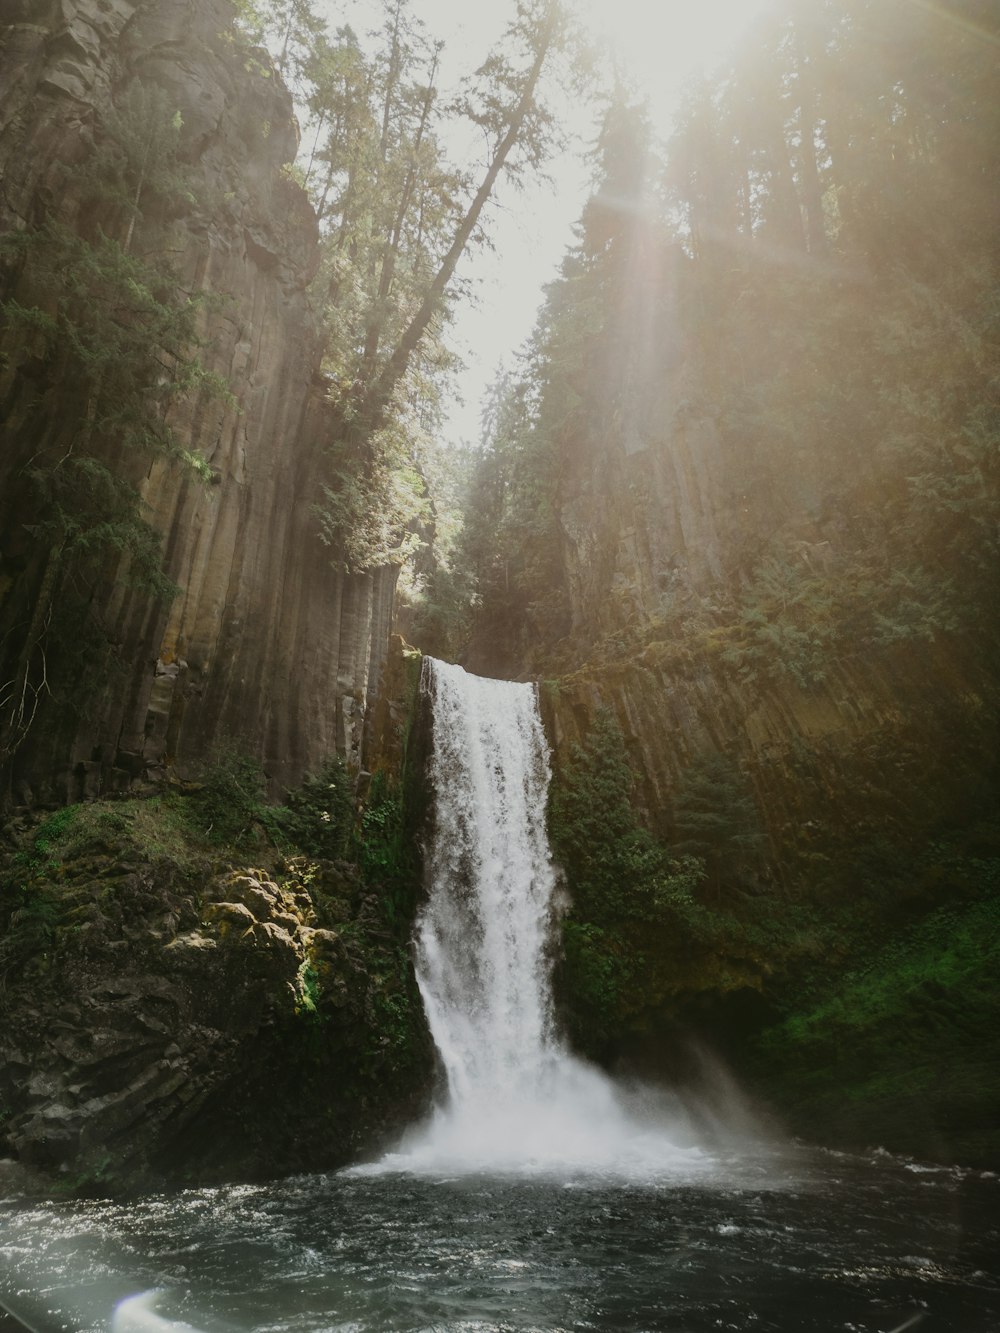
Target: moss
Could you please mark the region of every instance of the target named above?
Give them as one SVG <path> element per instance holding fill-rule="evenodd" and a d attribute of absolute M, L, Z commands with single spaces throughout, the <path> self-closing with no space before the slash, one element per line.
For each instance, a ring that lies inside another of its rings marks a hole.
<path fill-rule="evenodd" d="M 296 979 L 296 1014 L 303 1014 L 315 1017 L 319 1016 L 319 1005 L 322 995 L 322 987 L 318 973 L 312 961 L 307 958 L 300 967 Z"/>
<path fill-rule="evenodd" d="M 746 1072 L 779 1104 L 793 1128 L 814 1138 L 857 1146 L 879 1143 L 918 1154 L 994 1166 L 1000 1161 L 1000 1136 L 995 1115 L 1000 1098 L 1000 900 L 992 886 L 997 863 L 989 867 L 982 900 L 937 910 L 895 937 L 835 984 L 830 978 L 823 998 L 795 1009 L 795 989 L 785 997 L 791 1012 L 753 1038 L 745 1057 Z"/>

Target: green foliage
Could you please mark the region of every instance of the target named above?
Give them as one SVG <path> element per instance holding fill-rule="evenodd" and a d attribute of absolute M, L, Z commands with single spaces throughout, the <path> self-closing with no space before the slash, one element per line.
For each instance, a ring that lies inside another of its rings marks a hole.
<path fill-rule="evenodd" d="M 388 977 L 382 977 L 374 996 L 375 1025 L 372 1032 L 377 1044 L 374 1053 L 381 1061 L 388 1051 L 390 1057 L 410 1064 L 418 1058 L 420 1046 L 418 1038 L 421 1032 L 421 1012 L 413 986 L 408 984 L 410 969 L 409 957 L 406 950 L 397 950 L 392 957 L 395 964 Z"/>
<path fill-rule="evenodd" d="M 802 557 L 797 560 L 787 551 L 767 556 L 750 577 L 730 611 L 730 630 L 720 657 L 748 682 L 787 675 L 803 690 L 810 690 L 826 681 L 837 662 L 904 642 L 937 640 L 966 628 L 975 615 L 968 594 L 945 572 L 912 562 L 889 567 L 885 562 L 885 552 L 869 554 L 825 571 L 814 569 Z"/>
<path fill-rule="evenodd" d="M 994 1109 L 1000 1089 L 994 1052 L 1000 1015 L 996 984 L 1000 930 L 1000 861 L 983 865 L 978 900 L 949 904 L 890 936 L 888 942 L 859 940 L 855 958 L 815 996 L 793 990 L 786 996 L 786 1017 L 759 1033 L 746 1053 L 748 1071 L 781 1104 L 795 1128 L 807 1136 L 862 1146 L 874 1142 L 896 1142 L 919 1154 L 971 1163 L 995 1160 Z"/>
<path fill-rule="evenodd" d="M 137 80 L 126 87 L 105 116 L 94 157 L 88 162 L 84 179 L 90 203 L 110 204 L 125 225 L 123 247 L 127 254 L 131 250 L 137 224 L 155 208 L 168 211 L 196 204 L 190 173 L 182 164 L 180 154 L 182 116 L 163 89 Z"/>
<path fill-rule="evenodd" d="M 34 837 L 32 853 L 18 853 L 15 857 L 15 864 L 24 864 L 31 868 L 37 869 L 47 865 L 51 866 L 50 855 L 63 840 L 68 831 L 74 826 L 79 810 L 74 806 L 67 806 L 46 818 L 38 827 Z"/>
<path fill-rule="evenodd" d="M 563 925 L 563 958 L 560 972 L 561 988 L 569 998 L 571 1006 L 571 1029 L 583 1048 L 598 1049 L 615 1036 L 631 970 L 628 946 L 616 935 L 592 923 L 578 921 L 570 918 Z"/>
<path fill-rule="evenodd" d="M 373 776 L 360 821 L 360 846 L 362 865 L 369 876 L 375 877 L 381 874 L 393 874 L 398 867 L 402 847 L 403 809 L 400 795 L 383 770 Z"/>
<path fill-rule="evenodd" d="M 410 642 L 419 644 L 423 652 L 444 660 L 458 660 L 470 634 L 472 602 L 475 594 L 475 576 L 465 555 L 465 509 L 472 468 L 472 451 L 444 443 L 427 451 L 421 470 L 426 482 L 430 512 L 423 530 L 427 544 L 401 572 L 397 585 L 397 620 L 402 633 Z"/>
<path fill-rule="evenodd" d="M 110 556 L 121 568 L 121 577 L 161 597 L 172 597 L 176 590 L 161 570 L 160 538 L 143 516 L 144 506 L 127 452 L 146 459 L 156 455 L 195 468 L 198 461 L 180 447 L 165 419 L 168 404 L 195 391 L 222 392 L 221 385 L 188 349 L 196 345 L 197 301 L 176 294 L 169 268 L 161 261 L 147 262 L 127 253 L 119 242 L 101 234 L 93 243 L 52 222 L 8 242 L 19 252 L 33 296 L 55 312 L 9 300 L 1 306 L 7 328 L 20 331 L 34 353 L 65 364 L 81 415 L 64 420 L 58 439 L 35 455 L 25 472 L 34 490 L 32 535 L 77 568 L 77 579 L 98 573 Z"/>
<path fill-rule="evenodd" d="M 446 661 L 458 659 L 469 637 L 474 593 L 474 579 L 470 572 L 462 566 L 453 553 L 438 546 L 428 564 L 427 573 L 419 573 L 404 582 L 398 590 L 402 614 L 400 620 L 407 638 L 421 645 L 422 652 Z"/>
<path fill-rule="evenodd" d="M 717 881 L 725 874 L 732 879 L 751 869 L 765 840 L 756 804 L 739 769 L 728 757 L 715 750 L 700 754 L 686 769 L 673 801 L 674 847 L 677 852 L 700 858 Z"/>
<path fill-rule="evenodd" d="M 188 798 L 190 817 L 193 826 L 201 836 L 215 844 L 237 847 L 260 836 L 262 822 L 266 817 L 266 779 L 259 762 L 239 749 L 235 744 L 223 742 L 216 746 L 212 756 L 199 775 L 198 787 Z"/>
<path fill-rule="evenodd" d="M 583 746 L 575 746 L 554 777 L 550 801 L 550 823 L 556 857 L 566 872 L 570 906 L 564 921 L 560 993 L 572 1034 L 584 1048 L 598 1055 L 630 1028 L 648 1022 L 650 1012 L 671 1006 L 680 992 L 758 988 L 778 969 L 796 973 L 802 986 L 806 975 L 842 956 L 891 909 L 896 883 L 864 898 L 865 911 L 853 895 L 841 899 L 845 879 L 857 892 L 861 871 L 855 862 L 838 865 L 836 883 L 818 884 L 816 865 L 802 863 L 803 880 L 794 898 L 763 878 L 760 816 L 743 773 L 725 756 L 711 751 L 693 759 L 679 782 L 672 806 L 672 841 L 666 844 L 641 825 L 636 811 L 635 778 L 620 729 L 609 710 L 597 711 Z M 893 875 L 913 874 L 912 852 L 904 867 L 896 847 L 891 852 Z M 885 859 L 871 875 L 887 875 Z"/>
<path fill-rule="evenodd" d="M 300 787 L 288 792 L 283 806 L 269 808 L 268 816 L 271 827 L 298 850 L 308 855 L 333 860 L 342 858 L 346 855 L 352 832 L 354 813 L 353 782 L 344 762 L 336 755 L 322 765 L 317 775 L 307 775 Z"/>
<path fill-rule="evenodd" d="M 665 937 L 681 932 L 715 938 L 715 917 L 698 901 L 706 873 L 702 862 L 693 857 L 674 858 L 637 820 L 634 802 L 635 775 L 627 760 L 622 732 L 608 709 L 597 712 L 584 745 L 572 747 L 568 763 L 554 776 L 549 809 L 550 830 L 557 859 L 566 873 L 571 904 L 563 923 L 563 956 L 560 988 L 573 1038 L 585 1049 L 596 1052 L 621 1029 L 628 1013 L 642 1007 L 641 995 L 652 1001 L 652 975 L 660 966 L 654 955 Z"/>
<path fill-rule="evenodd" d="M 373 434 L 368 441 L 370 456 L 367 460 L 349 445 L 336 450 L 331 472 L 331 484 L 322 486 L 323 499 L 315 509 L 322 541 L 334 551 L 333 563 L 352 573 L 406 563 L 423 544 L 420 528 L 429 515 L 427 488 L 415 457 L 417 430 L 408 434 L 403 421 L 395 421 L 391 426 Z"/>
<path fill-rule="evenodd" d="M 300 786 L 287 792 L 282 805 L 268 802 L 267 779 L 260 762 L 233 742 L 218 743 L 183 802 L 189 829 L 215 846 L 244 849 L 249 845 L 270 845 L 290 853 L 329 860 L 346 859 L 354 850 L 354 782 L 343 760 L 336 754 L 325 760 L 316 774 L 307 774 Z"/>
<path fill-rule="evenodd" d="M 6 919 L 0 941 L 0 979 L 38 962 L 43 961 L 55 938 L 55 932 L 62 915 L 61 907 L 54 895 L 42 889 L 25 886 L 4 892 L 4 906 Z"/>
<path fill-rule="evenodd" d="M 292 86 L 296 86 L 308 73 L 315 60 L 315 46 L 324 40 L 325 23 L 317 14 L 310 0 L 235 0 L 237 21 L 242 32 L 256 44 L 266 45 L 274 51 L 277 69 Z M 257 66 L 257 73 L 266 73 L 264 66 Z"/>
<path fill-rule="evenodd" d="M 820 837 L 822 821 L 814 817 L 797 848 L 785 848 L 782 887 L 762 877 L 758 815 L 741 773 L 721 755 L 707 754 L 695 759 L 677 788 L 673 809 L 673 843 L 669 848 L 638 827 L 633 798 L 634 781 L 614 719 L 607 713 L 597 716 L 585 743 L 553 780 L 551 820 L 557 855 L 566 870 L 571 904 L 564 922 L 559 991 L 573 1039 L 593 1054 L 606 1053 L 622 1035 L 649 1022 L 651 1013 L 676 1005 L 678 993 L 767 988 L 771 1004 L 788 1014 L 791 1025 L 774 1030 L 773 1047 L 761 1048 L 760 1064 L 791 1058 L 800 1036 L 805 1046 L 833 1023 L 862 1032 L 870 1010 L 872 1030 L 889 1023 L 888 1008 L 914 1009 L 936 984 L 954 986 L 955 1006 L 961 994 L 963 968 L 977 968 L 976 927 L 961 925 L 960 962 L 949 962 L 957 922 L 966 920 L 975 902 L 991 920 L 1000 886 L 995 827 L 984 823 L 972 840 L 984 850 L 969 850 L 970 832 L 943 832 L 933 841 L 864 816 L 848 830 Z"/>
<path fill-rule="evenodd" d="M 68 841 L 79 820 L 80 806 L 68 805 L 40 821 L 29 845 L 13 854 L 7 870 L 0 874 L 0 980 L 31 966 L 43 965 L 56 937 L 56 930 L 64 916 L 64 906 L 57 887 Z"/>
<path fill-rule="evenodd" d="M 299 968 L 296 979 L 296 1013 L 315 1019 L 321 1019 L 320 1006 L 322 995 L 322 989 L 317 971 L 309 959 L 305 959 Z"/>
<path fill-rule="evenodd" d="M 142 488 L 153 463 L 175 464 L 204 477 L 207 465 L 182 447 L 169 424 L 171 407 L 192 394 L 225 395 L 225 385 L 200 362 L 197 329 L 202 301 L 185 293 L 164 254 L 170 210 L 193 203 L 179 164 L 180 121 L 162 94 L 132 84 L 97 128 L 95 153 L 72 179 L 86 206 L 75 230 L 51 218 L 3 238 L 0 256 L 11 271 L 10 294 L 0 305 L 0 329 L 15 349 L 8 368 L 24 399 L 14 398 L 22 435 L 35 443 L 17 476 L 24 489 L 24 531 L 40 559 L 19 593 L 27 608 L 24 645 L 0 694 L 3 750 L 11 754 L 25 740 L 43 696 L 54 695 L 62 708 L 71 709 L 113 671 L 116 644 L 112 632 L 97 616 L 97 588 L 116 582 L 168 602 L 178 591 L 163 569 L 160 536 L 147 520 Z M 39 379 L 60 386 L 61 413 L 54 415 L 51 394 L 30 395 L 25 387 Z M 80 660 L 92 667 L 89 678 L 80 678 Z"/>
<path fill-rule="evenodd" d="M 174 793 L 141 800 L 122 800 L 69 805 L 46 817 L 33 832 L 29 845 L 14 853 L 9 874 L 15 879 L 61 882 L 70 863 L 90 858 L 103 858 L 113 854 L 125 863 L 139 852 L 150 859 L 170 861 L 185 874 L 196 871 L 201 844 L 193 840 L 187 799 Z"/>
<path fill-rule="evenodd" d="M 608 709 L 597 712 L 585 745 L 572 747 L 568 762 L 559 776 L 550 803 L 550 825 L 558 858 L 570 877 L 575 912 L 589 920 L 602 923 L 630 916 L 651 918 L 657 916 L 661 901 L 656 888 L 668 869 L 664 851 L 649 832 L 637 822 L 633 798 L 635 775 L 628 761 L 621 729 Z"/>
<path fill-rule="evenodd" d="M 457 558 L 472 578 L 470 608 L 489 618 L 496 636 L 508 643 L 512 660 L 518 660 L 516 650 L 527 636 L 539 643 L 560 637 L 567 627 L 567 606 L 563 588 L 562 552 L 556 502 L 557 473 L 550 450 L 551 438 L 540 419 L 542 408 L 530 381 L 501 372 L 492 387 L 483 413 L 483 442 L 475 458 L 465 506 L 464 526 L 457 547 Z"/>
<path fill-rule="evenodd" d="M 1000 896 L 991 896 L 973 905 L 948 905 L 928 915 L 917 924 L 894 935 L 887 945 L 842 975 L 833 994 L 809 1010 L 791 1014 L 780 1026 L 761 1038 L 763 1047 L 787 1040 L 801 1046 L 815 1040 L 829 1040 L 835 1031 L 863 1030 L 891 1021 L 915 1005 L 930 991 L 951 994 L 958 1007 L 972 1003 L 980 987 L 991 988 L 1000 954 Z M 995 887 L 1000 863 L 991 866 Z"/>
<path fill-rule="evenodd" d="M 111 439 L 124 446 L 187 461 L 163 415 L 168 404 L 200 390 L 224 396 L 225 385 L 197 360 L 197 321 L 205 299 L 189 296 L 178 288 L 177 276 L 162 258 L 145 259 L 130 253 L 120 241 L 101 231 L 90 240 L 52 220 L 39 227 L 8 238 L 4 244 L 24 264 L 24 284 L 37 302 L 28 308 L 14 299 L 3 304 L 4 316 L 30 337 L 34 352 L 54 358 L 65 356 L 81 390 L 79 421 L 69 423 L 74 434 L 86 444 L 93 439 Z"/>
<path fill-rule="evenodd" d="M 265 41 L 296 95 L 304 138 L 297 170 L 321 221 L 322 260 L 313 291 L 326 328 L 324 363 L 336 425 L 331 431 L 329 469 L 314 508 L 335 566 L 354 572 L 425 559 L 420 583 L 448 565 L 447 542 L 428 497 L 427 466 L 455 358 L 444 343 L 455 296 L 466 288 L 455 272 L 461 255 L 487 239 L 480 218 L 495 181 L 537 169 L 555 141 L 553 116 L 544 108 L 539 79 L 549 53 L 564 40 L 565 17 L 559 0 L 532 0 L 519 6 L 502 40 L 454 98 L 441 98 L 438 83 L 443 41 L 433 39 L 407 0 L 382 0 L 379 25 L 362 39 L 347 24 L 331 32 L 320 7 L 308 0 L 245 0 L 238 7 L 241 26 L 250 40 Z M 452 160 L 449 148 L 463 140 L 462 120 L 473 122 L 477 142 L 487 142 L 487 167 Z"/>
<path fill-rule="evenodd" d="M 572 747 L 567 765 L 557 774 L 550 803 L 550 825 L 558 860 L 567 872 L 573 902 L 569 919 L 615 930 L 649 927 L 684 930 L 705 943 L 716 943 L 735 928 L 728 905 L 717 895 L 711 910 L 706 904 L 706 886 L 710 881 L 718 889 L 724 876 L 731 892 L 752 863 L 761 838 L 756 808 L 736 770 L 722 755 L 707 755 L 689 769 L 675 802 L 674 815 L 678 839 L 669 848 L 639 822 L 635 804 L 636 774 L 628 761 L 623 734 L 609 709 L 598 710 L 584 745 Z"/>

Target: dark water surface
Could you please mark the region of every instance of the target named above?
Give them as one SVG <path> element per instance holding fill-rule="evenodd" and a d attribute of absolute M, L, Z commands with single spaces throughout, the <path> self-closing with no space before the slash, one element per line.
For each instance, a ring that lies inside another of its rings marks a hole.
<path fill-rule="evenodd" d="M 178 1321 L 208 1331 L 433 1330 L 813 1330 L 870 1333 L 919 1328 L 926 1333 L 996 1333 L 1000 1328 L 1000 1183 L 995 1176 L 917 1166 L 879 1155 L 866 1159 L 804 1152 L 777 1160 L 719 1162 L 703 1177 L 626 1184 L 595 1178 L 421 1178 L 397 1174 L 340 1174 L 296 1178 L 275 1184 L 198 1190 L 122 1203 L 5 1201 L 0 1212 L 0 1293 L 5 1303 L 37 1330 L 167 1330 Z M 162 1294 L 124 1307 L 112 1323 L 116 1302 L 155 1287 Z"/>

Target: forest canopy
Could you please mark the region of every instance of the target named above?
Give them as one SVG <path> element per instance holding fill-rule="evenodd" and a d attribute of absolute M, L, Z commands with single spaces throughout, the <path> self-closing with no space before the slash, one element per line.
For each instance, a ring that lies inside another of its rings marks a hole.
<path fill-rule="evenodd" d="M 496 385 L 472 487 L 461 556 L 493 621 L 549 646 L 535 661 L 544 665 L 560 640 L 606 634 L 638 644 L 680 618 L 706 630 L 728 625 L 731 664 L 748 675 L 776 665 L 808 687 L 837 653 L 950 632 L 995 610 L 999 406 L 997 221 L 999 197 L 998 15 L 985 2 L 921 7 L 898 0 L 790 0 L 757 25 L 719 78 L 691 87 L 667 143 L 657 143 L 642 107 L 621 90 L 611 96 L 593 156 L 594 192 L 518 367 Z M 624 495 L 648 532 L 670 529 L 689 482 L 662 480 L 678 441 L 702 439 L 692 467 L 715 470 L 715 525 L 694 556 L 666 540 L 650 555 L 652 588 L 629 589 L 612 555 Z M 587 567 L 590 549 L 604 550 L 604 570 Z"/>

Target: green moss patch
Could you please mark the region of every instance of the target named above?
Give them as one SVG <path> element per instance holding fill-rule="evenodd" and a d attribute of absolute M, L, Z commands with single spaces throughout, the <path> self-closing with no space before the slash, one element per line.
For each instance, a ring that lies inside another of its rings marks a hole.
<path fill-rule="evenodd" d="M 821 1002 L 795 1011 L 758 1035 L 751 1045 L 747 1068 L 781 1107 L 792 1128 L 812 1138 L 840 1141 L 855 1146 L 877 1143 L 919 1155 L 985 1165 L 1000 1162 L 1000 1128 L 997 1123 L 1000 1080 L 1000 897 L 991 895 L 978 902 L 941 909 L 896 937 L 856 971 L 848 972 Z"/>

